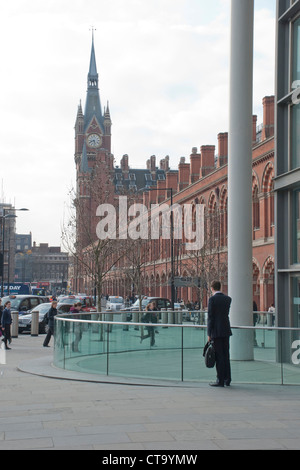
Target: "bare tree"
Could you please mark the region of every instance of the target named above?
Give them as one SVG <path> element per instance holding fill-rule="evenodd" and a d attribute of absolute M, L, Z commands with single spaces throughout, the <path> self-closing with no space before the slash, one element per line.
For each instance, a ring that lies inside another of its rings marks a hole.
<path fill-rule="evenodd" d="M 77 280 L 77 288 L 81 289 L 85 288 L 91 292 L 95 292 L 97 296 L 97 311 L 101 313 L 101 300 L 103 292 L 103 285 L 112 269 L 118 262 L 122 255 L 122 244 L 117 238 L 112 226 L 108 223 L 106 230 L 106 236 L 99 238 L 97 235 L 97 224 L 102 216 L 105 216 L 105 210 L 109 205 L 113 208 L 114 200 L 114 187 L 110 173 L 106 163 L 102 161 L 94 166 L 92 170 L 79 175 L 76 190 L 73 187 L 70 192 L 71 203 L 69 209 L 68 221 L 64 223 L 62 230 L 62 239 L 65 247 L 73 258 L 75 272 L 75 276 Z M 100 205 L 104 211 L 97 216 Z"/>
<path fill-rule="evenodd" d="M 128 243 L 125 257 L 124 258 L 124 263 L 123 274 L 130 282 L 133 287 L 134 293 L 138 296 L 140 304 L 140 310 L 142 310 L 142 297 L 145 293 L 145 272 L 146 266 L 149 260 L 149 253 L 150 241 L 139 238 L 135 240 L 128 240 Z"/>
<path fill-rule="evenodd" d="M 197 289 L 197 295 L 200 308 L 201 310 L 203 307 L 203 302 L 212 281 L 216 279 L 222 279 L 227 269 L 227 251 L 220 247 L 220 218 L 217 210 L 212 213 L 205 212 L 204 237 L 204 243 L 201 249 L 190 251 L 185 251 L 180 257 L 180 271 L 183 271 L 184 268 L 191 273 L 195 273 L 191 282 L 191 286 Z"/>

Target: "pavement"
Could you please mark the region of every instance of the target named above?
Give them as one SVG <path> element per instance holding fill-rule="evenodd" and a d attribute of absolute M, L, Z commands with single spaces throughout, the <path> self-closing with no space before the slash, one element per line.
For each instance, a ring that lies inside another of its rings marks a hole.
<path fill-rule="evenodd" d="M 13 340 L 10 351 L 6 351 L 6 364 L 0 364 L 0 385 L 1 395 L 0 418 L 0 450 L 82 450 L 127 451 L 133 454 L 137 451 L 174 454 L 179 450 L 191 455 L 192 451 L 209 450 L 275 450 L 300 449 L 300 386 L 238 384 L 232 383 L 232 387 L 212 388 L 205 383 L 139 382 L 128 379 L 118 379 L 114 384 L 110 378 L 64 371 L 52 366 L 53 349 L 42 347 L 44 335 L 34 337 L 24 334 Z"/>

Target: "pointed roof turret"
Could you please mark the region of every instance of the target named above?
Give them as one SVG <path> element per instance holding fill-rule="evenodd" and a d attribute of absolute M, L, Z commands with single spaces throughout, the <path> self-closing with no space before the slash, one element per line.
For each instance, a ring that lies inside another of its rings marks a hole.
<path fill-rule="evenodd" d="M 107 106 L 108 107 L 104 108 L 104 116 L 106 119 L 110 119 L 110 112 L 109 107 L 109 103 L 107 100 Z"/>
<path fill-rule="evenodd" d="M 94 41 L 94 33 L 92 39 L 92 46 L 91 51 L 89 71 L 87 81 L 87 97 L 85 107 L 85 111 L 84 115 L 85 119 L 85 123 L 84 127 L 85 131 L 91 122 L 94 116 L 95 116 L 103 132 L 104 131 L 103 118 L 100 97 L 98 85 L 98 75 L 97 71 L 95 54 Z"/>
<path fill-rule="evenodd" d="M 82 109 L 81 100 L 80 101 L 80 102 L 78 106 L 76 120 L 77 123 L 78 121 L 79 120 L 83 120 L 83 118 L 84 118 Z"/>
<path fill-rule="evenodd" d="M 78 135 L 83 133 L 84 123 L 84 116 L 82 110 L 81 101 L 80 99 L 80 103 L 78 106 L 77 114 L 74 128 L 75 130 L 75 137 Z"/>
<path fill-rule="evenodd" d="M 78 113 L 76 113 L 80 116 L 84 115 L 83 114 L 82 110 L 82 106 L 81 99 L 78 106 Z"/>

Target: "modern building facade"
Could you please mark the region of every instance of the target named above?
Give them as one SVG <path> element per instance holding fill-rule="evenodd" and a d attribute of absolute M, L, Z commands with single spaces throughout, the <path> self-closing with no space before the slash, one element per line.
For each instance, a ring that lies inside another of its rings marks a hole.
<path fill-rule="evenodd" d="M 16 234 L 15 247 L 15 282 L 28 283 L 32 281 L 32 234 L 30 233 L 28 234 Z"/>
<path fill-rule="evenodd" d="M 42 243 L 38 245 L 34 241 L 32 245 L 32 235 L 31 234 L 16 234 L 15 277 L 14 281 L 17 283 L 27 283 L 34 287 L 40 288 L 49 293 L 56 293 L 56 291 L 66 291 L 69 281 L 69 256 L 67 252 L 62 252 L 60 247 L 53 247 L 48 245 L 48 243 Z"/>
<path fill-rule="evenodd" d="M 276 95 L 276 122 L 275 131 L 276 135 L 275 162 L 275 175 L 274 184 L 276 205 L 275 214 L 276 240 L 275 250 L 276 270 L 276 306 L 278 322 L 278 326 L 300 327 L 300 188 L 300 0 L 277 0 L 277 6 Z"/>
<path fill-rule="evenodd" d="M 0 247 L 1 257 L 0 265 L 1 265 L 2 284 L 5 283 L 10 283 L 14 282 L 15 260 L 15 237 L 16 225 L 15 216 L 16 218 L 15 208 L 11 204 L 1 203 L 0 206 L 0 214 L 1 230 L 0 235 L 1 243 Z"/>
<path fill-rule="evenodd" d="M 42 243 L 38 246 L 34 241 L 32 249 L 32 282 L 40 283 L 44 283 L 44 287 L 48 286 L 51 291 L 66 289 L 68 284 L 68 274 L 69 256 L 67 252 L 62 252 L 60 247 L 52 247 L 47 244 L 49 243 Z"/>

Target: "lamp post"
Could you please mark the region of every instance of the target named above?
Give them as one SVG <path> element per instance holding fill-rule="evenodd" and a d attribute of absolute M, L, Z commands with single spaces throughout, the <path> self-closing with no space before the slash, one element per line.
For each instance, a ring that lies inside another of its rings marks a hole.
<path fill-rule="evenodd" d="M 2 276 L 1 285 L 1 297 L 5 296 L 4 295 L 4 263 L 5 243 L 5 219 L 11 218 L 16 218 L 18 217 L 14 214 L 6 214 L 7 212 L 12 211 L 27 211 L 30 209 L 24 208 L 17 209 L 13 208 L 3 208 L 3 215 L 1 216 L 2 220 L 2 247 L 1 268 L 1 272 Z M 9 284 L 9 277 L 8 279 L 8 286 Z M 9 262 L 9 257 L 8 259 L 8 264 Z M 9 254 L 9 249 L 8 252 Z"/>
<path fill-rule="evenodd" d="M 229 295 L 233 298 L 230 315 L 232 325 L 237 326 L 252 326 L 253 295 L 252 256 L 252 110 L 253 76 L 253 38 L 254 16 L 254 0 L 231 0 L 231 54 L 230 77 L 230 118 L 228 172 L 228 282 Z M 231 357 L 236 360 L 253 360 L 253 340 L 248 330 L 240 330 L 233 337 L 231 344 Z"/>
<path fill-rule="evenodd" d="M 171 261 L 171 301 L 172 309 L 174 310 L 175 299 L 176 295 L 175 291 L 174 272 L 174 227 L 173 212 L 172 208 L 173 204 L 173 188 L 161 188 L 166 191 L 170 191 L 171 216 L 171 241 L 170 239 L 171 244 L 170 249 L 171 247 L 171 257 L 170 255 Z M 146 191 L 157 191 L 157 188 L 147 188 Z"/>

